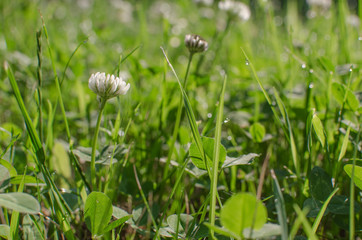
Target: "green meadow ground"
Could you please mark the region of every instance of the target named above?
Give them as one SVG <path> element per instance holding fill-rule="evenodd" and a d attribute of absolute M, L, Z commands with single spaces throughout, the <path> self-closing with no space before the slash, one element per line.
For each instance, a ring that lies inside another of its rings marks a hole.
<path fill-rule="evenodd" d="M 68 0 L 64 1 L 16 0 L 1 0 L 0 9 L 0 239 L 256 239 L 361 239 L 362 230 L 361 197 L 362 181 L 361 142 L 360 138 L 361 120 L 362 26 L 358 16 L 362 16 L 362 1 L 335 1 L 327 8 L 309 5 L 304 1 L 243 1 L 251 10 L 250 20 L 243 21 L 218 8 L 218 1 L 190 1 L 184 0 L 166 1 Z M 101 116 L 96 94 L 88 88 L 88 79 L 95 72 L 104 72 L 121 76 L 131 85 L 128 93 L 108 100 Z M 184 39 L 186 34 L 198 34 L 208 42 L 208 51 L 193 54 L 191 63 Z M 92 160 L 92 149 L 96 150 L 94 166 Z"/>

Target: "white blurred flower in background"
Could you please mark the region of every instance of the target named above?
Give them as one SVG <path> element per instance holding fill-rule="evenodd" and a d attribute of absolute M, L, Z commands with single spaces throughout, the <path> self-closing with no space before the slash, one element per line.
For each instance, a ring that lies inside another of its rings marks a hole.
<path fill-rule="evenodd" d="M 312 7 L 312 6 L 319 7 L 326 9 L 330 8 L 330 7 L 332 3 L 332 1 L 330 0 L 307 0 L 307 4 Z"/>
<path fill-rule="evenodd" d="M 230 0 L 226 0 L 224 1 L 220 1 L 218 5 L 219 9 L 225 11 L 232 17 L 239 17 L 242 21 L 246 21 L 250 19 L 251 13 L 250 8 L 245 4 L 244 3 Z"/>
<path fill-rule="evenodd" d="M 201 4 L 207 6 L 211 6 L 212 5 L 214 1 L 212 0 L 192 0 L 197 4 Z"/>

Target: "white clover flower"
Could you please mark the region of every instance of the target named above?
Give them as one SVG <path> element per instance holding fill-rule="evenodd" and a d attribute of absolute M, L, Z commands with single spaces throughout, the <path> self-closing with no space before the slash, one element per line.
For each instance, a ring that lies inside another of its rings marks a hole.
<path fill-rule="evenodd" d="M 130 84 L 125 82 L 122 78 L 123 77 L 116 77 L 113 75 L 98 72 L 96 73 L 91 75 L 89 79 L 89 85 L 88 83 L 89 88 L 101 98 L 108 99 L 115 97 L 119 95 L 123 95 L 126 94 L 130 87 Z"/>
<path fill-rule="evenodd" d="M 190 53 L 204 52 L 205 51 L 208 49 L 208 43 L 202 38 L 198 35 L 192 34 L 187 34 L 185 37 L 185 46 L 189 49 Z"/>
<path fill-rule="evenodd" d="M 231 0 L 226 0 L 224 1 L 220 1 L 218 5 L 219 9 L 225 11 L 229 14 L 234 17 L 239 17 L 242 21 L 246 21 L 250 18 L 251 14 L 251 12 L 248 6 L 245 4 L 244 3 Z"/>

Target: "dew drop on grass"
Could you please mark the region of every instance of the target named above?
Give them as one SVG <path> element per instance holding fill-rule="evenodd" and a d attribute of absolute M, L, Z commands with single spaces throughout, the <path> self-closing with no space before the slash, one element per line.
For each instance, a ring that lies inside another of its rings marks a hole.
<path fill-rule="evenodd" d="M 209 112 L 207 115 L 208 118 L 211 118 L 212 116 L 211 112 L 210 114 Z"/>
<path fill-rule="evenodd" d="M 357 38 L 359 39 L 357 40 L 362 41 L 362 37 L 361 36 Z"/>
<path fill-rule="evenodd" d="M 305 69 L 306 68 L 306 64 L 304 63 L 301 65 L 302 69 Z"/>
<path fill-rule="evenodd" d="M 230 120 L 231 119 L 227 118 L 224 120 L 224 123 L 228 123 Z"/>
<path fill-rule="evenodd" d="M 232 140 L 232 136 L 228 136 L 227 138 L 230 142 Z"/>
<path fill-rule="evenodd" d="M 354 70 L 351 68 L 348 70 L 351 72 Z"/>
<path fill-rule="evenodd" d="M 311 90 L 314 86 L 314 84 L 312 83 L 311 84 L 310 82 L 309 87 Z"/>
<path fill-rule="evenodd" d="M 315 73 L 314 72 L 313 68 L 312 70 L 311 68 L 309 72 L 311 73 L 309 74 L 311 74 Z"/>
<path fill-rule="evenodd" d="M 246 58 L 245 63 L 245 65 L 248 66 L 249 64 L 249 62 Z"/>

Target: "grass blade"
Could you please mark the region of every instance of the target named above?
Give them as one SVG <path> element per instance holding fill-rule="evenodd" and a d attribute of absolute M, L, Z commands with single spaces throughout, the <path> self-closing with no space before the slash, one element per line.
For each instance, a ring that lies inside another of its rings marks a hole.
<path fill-rule="evenodd" d="M 219 157 L 221 141 L 221 132 L 223 117 L 224 97 L 227 79 L 227 78 L 226 74 L 225 74 L 222 88 L 220 96 L 218 109 L 217 116 L 215 133 L 214 150 L 213 157 L 214 155 L 212 170 L 211 194 L 210 215 L 210 220 L 211 226 L 215 226 L 215 213 L 216 203 L 217 189 L 219 162 Z M 214 238 L 214 232 L 213 228 L 210 229 L 211 237 Z"/>
<path fill-rule="evenodd" d="M 275 197 L 276 197 L 275 202 L 276 207 L 278 216 L 278 220 L 282 230 L 281 239 L 284 240 L 288 240 L 288 231 L 287 216 L 285 208 L 285 202 L 276 176 L 274 170 L 271 170 L 271 175 L 273 179 L 273 189 Z"/>
<path fill-rule="evenodd" d="M 15 96 L 24 119 L 27 129 L 30 138 L 36 154 L 37 158 L 37 164 L 44 176 L 44 179 L 48 187 L 52 190 L 50 194 L 54 196 L 57 201 L 57 205 L 62 216 L 58 220 L 66 226 L 69 231 L 70 225 L 68 221 L 66 216 L 73 216 L 69 207 L 66 203 L 63 197 L 62 197 L 50 175 L 49 171 L 44 164 L 45 162 L 45 157 L 44 150 L 31 120 L 25 106 L 13 73 L 10 67 L 6 61 L 4 64 L 5 71 L 6 71 Z M 59 212 L 56 213 L 59 214 Z"/>
<path fill-rule="evenodd" d="M 287 121 L 289 132 L 287 132 L 280 120 L 276 110 L 272 103 L 272 102 L 268 94 L 262 84 L 259 78 L 253 65 L 250 61 L 242 47 L 241 49 L 243 54 L 246 60 L 247 64 L 250 68 L 264 95 L 264 96 L 272 111 L 276 120 L 277 124 L 282 127 L 283 130 L 285 135 L 288 139 L 290 143 L 291 147 L 292 154 L 293 160 L 294 165 L 295 165 L 297 176 L 299 176 L 299 170 L 297 156 L 297 151 L 291 127 L 288 118 L 286 119 Z M 281 110 L 282 114 L 282 115 L 287 117 L 286 111 L 284 105 Z"/>
<path fill-rule="evenodd" d="M 33 146 L 37 157 L 41 164 L 43 164 L 45 160 L 44 150 L 42 146 L 39 138 L 36 132 L 36 130 L 29 115 L 27 111 L 21 95 L 13 73 L 11 68 L 6 61 L 4 64 L 4 68 L 6 72 L 8 77 L 16 99 L 20 109 L 26 125 L 27 131 L 31 140 Z"/>
<path fill-rule="evenodd" d="M 13 211 L 12 214 L 10 225 L 10 233 L 11 239 L 18 239 L 19 223 L 19 219 L 20 213 L 17 211 Z M 20 184 L 18 190 L 18 192 L 23 192 L 25 183 L 24 184 L 25 180 L 26 172 L 25 170 Z"/>
<path fill-rule="evenodd" d="M 298 219 L 299 217 L 303 226 L 303 228 L 308 238 L 308 239 L 313 240 L 318 240 L 318 238 L 313 231 L 312 228 L 309 223 L 308 220 L 305 215 L 304 211 L 301 210 L 297 204 L 294 204 L 293 206 L 298 215 Z"/>
<path fill-rule="evenodd" d="M 357 144 L 355 144 L 354 148 L 353 159 L 352 171 L 351 175 L 350 190 L 350 201 L 349 226 L 349 239 L 352 240 L 356 237 L 354 237 L 355 233 L 355 216 L 354 211 L 355 211 L 354 207 L 355 203 L 354 194 L 355 196 L 354 179 L 354 175 L 356 162 L 357 152 L 357 148 L 358 148 Z M 356 138 L 356 143 L 358 143 L 359 143 L 360 139 L 361 124 L 360 126 L 359 124 L 359 129 Z"/>
<path fill-rule="evenodd" d="M 291 126 L 288 114 L 286 108 L 279 95 L 275 88 L 274 89 L 274 94 L 279 108 L 283 116 L 284 120 L 284 121 L 287 125 L 289 135 L 287 135 L 290 145 L 292 154 L 293 163 L 296 170 L 297 176 L 299 176 L 300 172 L 299 168 L 299 164 L 297 156 L 297 150 L 293 134 L 292 126 Z"/>
<path fill-rule="evenodd" d="M 133 165 L 133 169 L 136 182 L 142 198 L 147 210 L 150 217 L 155 228 L 159 228 L 157 226 L 157 224 L 153 216 L 152 211 L 149 205 L 142 189 L 142 187 L 139 180 L 137 172 L 136 167 L 137 166 Z M 158 235 L 155 236 L 156 239 L 160 239 Z"/>
<path fill-rule="evenodd" d="M 346 152 L 349 140 L 349 137 L 351 126 L 348 126 L 348 128 L 346 132 L 345 137 L 344 137 L 342 145 L 338 159 L 338 162 L 341 161 L 344 156 Z"/>
<path fill-rule="evenodd" d="M 63 119 L 65 126 L 67 136 L 70 146 L 71 149 L 72 147 L 71 137 L 70 133 L 69 126 L 66 115 L 63 101 L 61 91 L 61 86 L 56 69 L 55 65 L 55 61 L 54 61 L 51 47 L 49 39 L 47 30 L 43 17 L 41 16 L 43 24 L 43 28 L 45 36 L 47 41 L 49 57 L 51 62 L 54 75 L 56 87 L 58 94 L 58 98 L 61 110 L 63 117 Z M 56 109 L 57 108 L 54 108 L 54 112 Z"/>
<path fill-rule="evenodd" d="M 336 188 L 329 196 L 324 203 L 317 216 L 313 224 L 312 229 L 315 234 L 317 230 L 323 216 L 325 211 L 326 210 L 329 203 L 332 198 L 336 193 L 339 189 L 340 188 Z"/>
<path fill-rule="evenodd" d="M 162 52 L 170 67 L 173 73 L 176 78 L 180 88 L 183 98 L 187 115 L 190 125 L 193 137 L 196 144 L 200 152 L 211 179 L 211 175 L 209 167 L 207 167 L 207 161 L 202 143 L 201 137 L 199 132 L 194 114 L 192 110 L 191 104 L 185 91 L 172 65 L 167 57 L 167 56 L 163 48 L 161 47 Z"/>

